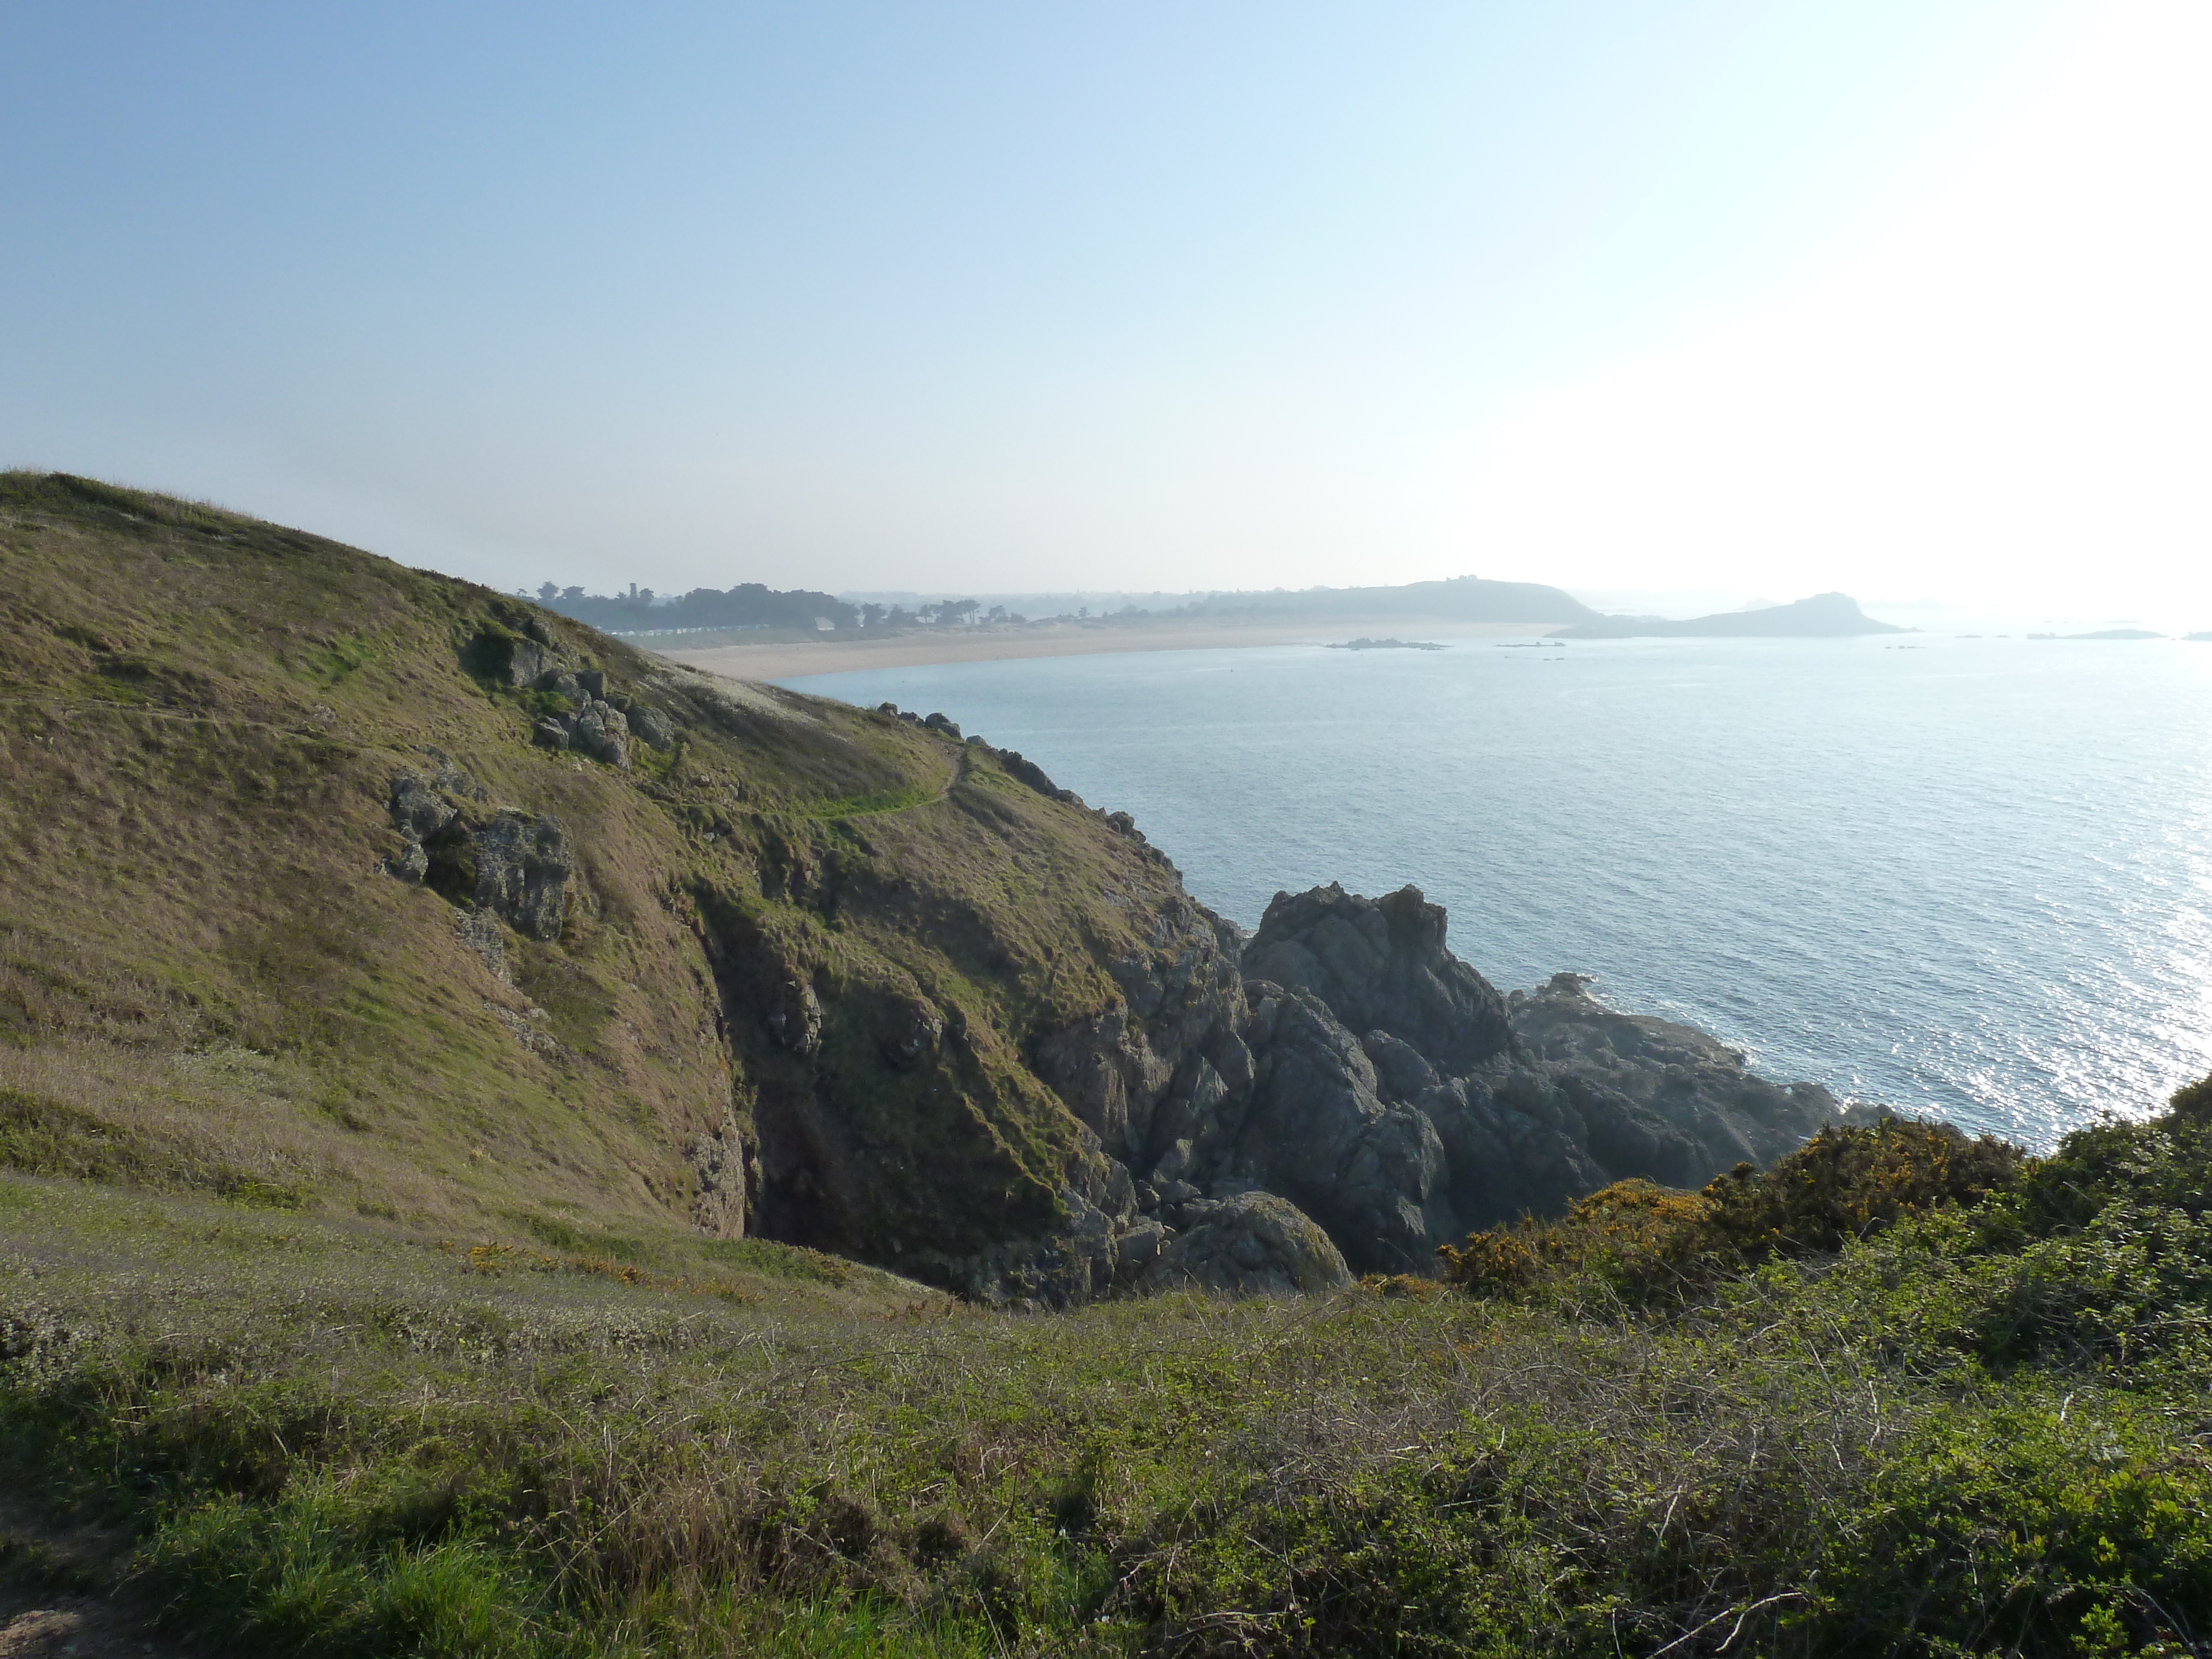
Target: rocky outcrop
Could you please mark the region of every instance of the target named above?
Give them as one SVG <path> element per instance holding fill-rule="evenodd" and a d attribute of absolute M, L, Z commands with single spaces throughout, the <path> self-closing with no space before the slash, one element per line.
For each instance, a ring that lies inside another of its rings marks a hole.
<path fill-rule="evenodd" d="M 1838 1115 L 1835 1100 L 1815 1085 L 1777 1085 L 1751 1073 L 1742 1054 L 1687 1027 L 1606 1009 L 1575 975 L 1508 1000 L 1446 948 L 1446 914 L 1412 887 L 1376 900 L 1333 887 L 1278 896 L 1251 939 L 1194 906 L 1207 931 L 1178 935 L 1178 948 L 1113 965 L 1126 1000 L 1033 1044 L 1031 1063 L 1133 1179 L 1134 1214 L 1119 1224 L 1115 1284 L 1145 1288 L 1172 1272 L 1228 1290 L 1241 1287 L 1234 1274 L 1185 1273 L 1197 1230 L 1213 1225 L 1222 1200 L 1268 1194 L 1321 1228 L 1352 1271 L 1427 1272 L 1438 1245 L 1522 1212 L 1553 1212 L 1577 1195 L 1630 1176 L 1691 1187 L 1740 1162 L 1769 1163 Z"/>
<path fill-rule="evenodd" d="M 1245 976 L 1312 994 L 1351 1031 L 1382 1031 L 1401 1039 L 1445 1072 L 1462 1073 L 1506 1053 L 1511 1039 L 1504 1000 L 1482 976 L 1445 949 L 1446 912 L 1410 885 L 1380 900 L 1365 900 L 1334 884 L 1300 895 L 1277 893 L 1244 955 Z"/>
<path fill-rule="evenodd" d="M 1144 1290 L 1196 1287 L 1240 1296 L 1283 1296 L 1323 1293 L 1348 1285 L 1352 1274 L 1329 1236 L 1295 1206 L 1272 1194 L 1254 1190 L 1199 1209 L 1193 1224 L 1164 1242 L 1135 1280 Z"/>
<path fill-rule="evenodd" d="M 473 897 L 478 908 L 498 915 L 522 934 L 544 941 L 559 938 L 566 917 L 575 861 L 564 829 L 551 817 L 506 808 L 473 832 L 477 878 Z"/>
<path fill-rule="evenodd" d="M 480 678 L 512 690 L 523 690 L 565 668 L 572 659 L 569 650 L 559 644 L 539 617 L 525 617 L 519 629 L 489 624 L 471 639 L 463 653 L 464 664 Z"/>
<path fill-rule="evenodd" d="M 586 699 L 579 711 L 567 722 L 570 748 L 614 767 L 626 769 L 629 764 L 629 729 L 627 717 L 604 700 Z"/>
<path fill-rule="evenodd" d="M 567 832 L 556 818 L 507 807 L 483 814 L 483 790 L 459 769 L 441 760 L 434 774 L 403 771 L 393 779 L 387 810 L 402 842 L 401 851 L 386 861 L 386 868 L 400 879 L 428 884 L 449 900 L 502 921 L 520 933 L 544 941 L 557 939 L 566 921 L 575 875 L 575 860 Z"/>
<path fill-rule="evenodd" d="M 629 768 L 633 714 L 650 714 L 657 750 L 673 747 L 674 728 L 664 714 L 645 708 L 623 692 L 605 692 L 605 676 L 598 671 L 562 671 L 539 676 L 535 689 L 553 694 L 569 705 L 568 711 L 539 718 L 532 729 L 532 744 L 556 751 L 573 750 L 623 770 Z"/>
<path fill-rule="evenodd" d="M 760 1176 L 758 1163 L 747 1146 L 740 1125 L 733 1115 L 726 1114 L 713 1132 L 701 1137 L 689 1148 L 688 1159 L 698 1187 L 692 1215 L 703 1231 L 716 1238 L 738 1238 L 745 1233 L 750 1198 L 758 1188 Z"/>
<path fill-rule="evenodd" d="M 1434 1124 L 1416 1108 L 1382 1100 L 1376 1073 L 1363 1049 L 1318 997 L 1253 981 L 1245 988 L 1255 1003 L 1244 1032 L 1257 1060 L 1255 1079 L 1226 1170 L 1228 1180 L 1251 1182 L 1291 1199 L 1323 1224 L 1354 1265 L 1365 1271 L 1424 1271 L 1433 1254 L 1432 1222 L 1451 1237 L 1452 1218 L 1429 1213 L 1446 1168 Z"/>
<path fill-rule="evenodd" d="M 1776 1085 L 1751 1073 L 1746 1054 L 1693 1028 L 1656 1018 L 1616 1012 L 1590 996 L 1587 976 L 1562 972 L 1534 993 L 1515 992 L 1510 1000 L 1513 1030 L 1544 1073 L 1555 1080 L 1589 1123 L 1595 1160 L 1607 1169 L 1639 1165 L 1665 1184 L 1689 1185 L 1743 1160 L 1764 1165 L 1794 1148 L 1839 1110 L 1833 1096 L 1816 1084 Z"/>

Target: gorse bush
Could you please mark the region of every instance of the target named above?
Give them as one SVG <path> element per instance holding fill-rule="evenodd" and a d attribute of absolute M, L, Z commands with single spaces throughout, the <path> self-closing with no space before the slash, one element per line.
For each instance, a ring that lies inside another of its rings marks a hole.
<path fill-rule="evenodd" d="M 1848 1240 L 1865 1238 L 1903 1218 L 1949 1205 L 1976 1203 L 2011 1179 L 2021 1163 L 2018 1149 L 1985 1136 L 1973 1140 L 1948 1127 L 1888 1117 L 1870 1127 L 1830 1127 L 1762 1175 L 1743 1164 L 1705 1188 L 1710 1207 L 1700 1225 L 1715 1249 L 1743 1261 L 1771 1253 L 1797 1256 L 1837 1250 Z"/>
<path fill-rule="evenodd" d="M 1595 1283 L 1639 1298 L 1687 1295 L 1722 1275 L 1771 1256 L 1797 1257 L 1835 1252 L 1848 1241 L 1866 1238 L 1902 1218 L 1951 1205 L 1976 1203 L 2014 1178 L 2022 1160 L 2017 1149 L 1988 1137 L 1971 1140 L 1952 1127 L 1889 1117 L 1866 1127 L 1832 1126 L 1763 1173 L 1741 1164 L 1695 1194 L 1663 1188 L 1638 1178 L 1619 1182 L 1577 1200 L 1558 1219 L 1526 1218 L 1508 1227 L 1481 1231 L 1439 1253 L 1445 1279 L 1479 1292 L 1521 1291 L 1542 1285 L 1584 1289 Z"/>

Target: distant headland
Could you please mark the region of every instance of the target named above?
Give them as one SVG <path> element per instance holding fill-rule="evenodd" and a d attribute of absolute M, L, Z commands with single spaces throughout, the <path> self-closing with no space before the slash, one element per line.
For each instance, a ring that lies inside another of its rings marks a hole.
<path fill-rule="evenodd" d="M 643 589 L 605 597 L 544 585 L 539 602 L 684 663 L 738 678 L 764 679 L 938 663 L 1077 654 L 1299 644 L 1350 649 L 1435 649 L 1442 641 L 1413 635 L 1565 641 L 1650 637 L 1832 638 L 1911 631 L 1867 617 L 1852 598 L 1832 592 L 1784 605 L 1686 619 L 1602 614 L 1555 586 L 1468 576 L 1401 585 L 1177 594 L 1006 595 L 988 605 L 980 599 L 925 599 L 918 594 L 839 597 L 808 590 L 774 591 L 753 583 L 667 598 Z M 1360 623 L 1396 624 L 1407 636 L 1376 633 L 1333 643 L 1323 631 Z"/>
<path fill-rule="evenodd" d="M 1557 637 L 1576 639 L 1650 637 L 1740 638 L 1830 638 L 1905 633 L 1911 630 L 1866 617 L 1856 600 L 1840 592 L 1828 592 L 1783 605 L 1717 614 L 1684 620 L 1645 617 L 1603 617 L 1562 630 Z"/>

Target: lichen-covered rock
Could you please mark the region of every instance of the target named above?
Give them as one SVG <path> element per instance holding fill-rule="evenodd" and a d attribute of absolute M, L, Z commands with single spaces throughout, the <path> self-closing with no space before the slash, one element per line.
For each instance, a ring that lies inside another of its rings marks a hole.
<path fill-rule="evenodd" d="M 448 825 L 457 815 L 459 809 L 416 773 L 404 770 L 394 776 L 388 807 L 395 827 L 417 842 L 427 839 Z"/>
<path fill-rule="evenodd" d="M 570 744 L 569 732 L 561 723 L 551 719 L 544 719 L 538 721 L 532 728 L 532 739 L 533 745 L 557 752 L 568 750 Z"/>
<path fill-rule="evenodd" d="M 1195 1224 L 1169 1238 L 1137 1281 L 1147 1291 L 1187 1286 L 1219 1291 L 1233 1296 L 1284 1296 L 1326 1293 L 1349 1285 L 1352 1275 L 1344 1258 L 1325 1231 L 1287 1200 L 1264 1191 L 1239 1194 L 1217 1205 Z"/>
<path fill-rule="evenodd" d="M 657 752 L 672 751 L 677 744 L 678 728 L 665 713 L 648 705 L 636 704 L 628 709 L 626 716 L 629 732 Z"/>
<path fill-rule="evenodd" d="M 629 767 L 628 720 L 623 714 L 597 698 L 586 702 L 568 728 L 569 747 L 619 769 Z"/>
<path fill-rule="evenodd" d="M 498 921 L 489 912 L 461 910 L 453 912 L 454 932 L 466 947 L 480 957 L 493 976 L 504 984 L 512 984 L 512 975 L 506 958 L 505 943 Z"/>
<path fill-rule="evenodd" d="M 575 862 L 566 832 L 556 818 L 509 809 L 501 811 L 473 835 L 477 880 L 473 897 L 477 905 L 501 917 L 521 933 L 544 941 L 558 938 L 565 923 Z"/>

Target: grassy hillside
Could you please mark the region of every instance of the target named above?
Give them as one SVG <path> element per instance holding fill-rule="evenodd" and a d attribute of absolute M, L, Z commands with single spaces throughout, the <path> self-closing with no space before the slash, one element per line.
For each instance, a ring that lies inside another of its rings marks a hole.
<path fill-rule="evenodd" d="M 1133 1072 L 1189 1069 L 1226 961 L 1169 866 L 1126 829 L 1056 796 L 1018 759 L 900 719 L 679 673 L 512 599 L 235 516 L 68 478 L 0 481 L 0 1654 L 21 1647 L 7 1600 L 86 1598 L 131 1635 L 225 1656 L 2185 1656 L 2212 1653 L 2212 1079 L 2145 1121 L 2086 1128 L 2048 1158 L 1897 1121 L 1831 1129 L 1762 1174 L 1747 1165 L 1692 1193 L 1629 1181 L 1465 1241 L 1436 1279 L 1376 1278 L 1334 1293 L 1235 1301 L 1183 1292 L 1050 1310 L 1022 1254 L 1102 1180 L 1100 1139 L 1041 1079 L 1048 1071 L 1105 1118 Z M 1186 1015 L 1184 1062 L 1126 1039 L 1134 1003 L 1167 1034 Z M 1004 1292 L 963 1300 L 852 1256 Z"/>
<path fill-rule="evenodd" d="M 168 1636 L 234 1655 L 646 1656 L 1370 1655 L 2182 1656 L 2204 1653 L 2212 1624 L 2212 1126 L 2190 1113 L 2082 1132 L 2048 1161 L 1984 1157 L 1906 1127 L 1838 1130 L 1767 1175 L 1724 1178 L 1705 1194 L 1619 1192 L 1517 1235 L 1535 1272 L 1377 1283 L 1325 1297 L 1225 1302 L 1183 1294 L 1037 1315 L 977 1310 L 834 1261 L 750 1241 L 686 1243 L 679 1257 L 614 1236 L 565 1250 L 428 1243 L 228 1204 L 0 1176 L 0 1215 L 15 1265 L 0 1293 L 0 1573 L 27 1593 L 106 1595 Z"/>
<path fill-rule="evenodd" d="M 71 478 L 10 474 L 0 482 L 0 1165 L 441 1230 L 493 1221 L 550 1233 L 588 1218 L 736 1229 L 750 1203 L 755 1230 L 880 1259 L 934 1259 L 1050 1227 L 1069 1178 L 1097 1162 L 1080 1126 L 1021 1061 L 1030 1035 L 1096 1014 L 1116 996 L 1104 963 L 1167 946 L 1192 922 L 1173 873 L 1137 842 L 1008 776 L 988 751 L 878 714 L 672 672 L 578 625 L 479 588 L 230 514 Z M 465 892 L 395 880 L 385 866 L 405 850 L 389 805 L 403 771 L 478 817 L 505 805 L 558 820 L 578 871 L 556 937 L 466 926 Z M 626 769 L 532 745 L 532 728 L 562 701 L 504 672 L 517 647 L 604 675 L 607 692 L 655 707 L 675 732 L 665 750 L 632 741 Z M 763 1010 L 800 980 L 828 1012 L 805 1065 L 763 1024 Z M 880 1044 L 918 1009 L 947 1032 L 912 1064 L 886 1066 Z M 754 1133 L 763 1095 L 777 1100 L 782 1143 Z"/>

